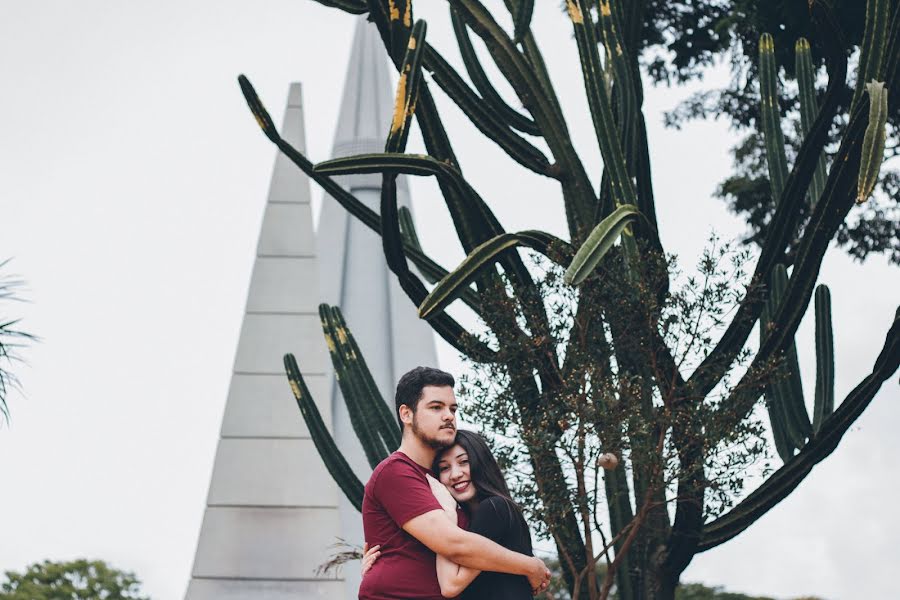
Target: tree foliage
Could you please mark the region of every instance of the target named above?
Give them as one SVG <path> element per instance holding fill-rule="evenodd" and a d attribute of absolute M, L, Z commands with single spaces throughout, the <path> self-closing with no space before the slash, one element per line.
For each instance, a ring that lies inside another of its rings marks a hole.
<path fill-rule="evenodd" d="M 90 561 L 83 558 L 74 561 L 60 562 L 46 561 L 29 566 L 23 573 L 8 570 L 5 574 L 6 580 L 0 583 L 0 599 L 5 600 L 150 600 L 142 594 L 139 581 L 134 574 L 118 570 L 101 561 Z"/>
<path fill-rule="evenodd" d="M 11 317 L 3 313 L 0 317 L 0 422 L 9 417 L 7 398 L 9 392 L 18 387 L 18 379 L 13 369 L 14 364 L 21 361 L 20 349 L 26 344 L 36 338 L 32 335 L 18 328 L 19 320 Z M 0 305 L 5 313 L 13 302 L 20 300 L 20 292 L 23 287 L 23 281 L 14 275 L 3 273 L 0 276 Z M 0 262 L 0 269 L 4 269 L 10 261 L 7 260 Z"/>

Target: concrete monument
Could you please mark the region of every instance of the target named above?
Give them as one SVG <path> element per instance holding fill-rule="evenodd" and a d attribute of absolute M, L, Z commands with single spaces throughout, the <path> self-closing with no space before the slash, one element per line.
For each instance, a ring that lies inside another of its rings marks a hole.
<path fill-rule="evenodd" d="M 394 384 L 402 373 L 418 364 L 436 365 L 433 335 L 386 267 L 379 237 L 350 216 L 332 198 L 324 197 L 317 237 L 313 235 L 309 180 L 299 169 L 279 153 L 274 168 L 205 510 L 186 600 L 355 598 L 359 581 L 357 563 L 351 563 L 339 578 L 316 574 L 316 568 L 327 560 L 338 537 L 355 544 L 362 544 L 361 517 L 335 486 L 317 453 L 291 393 L 282 366 L 282 355 L 293 351 L 326 423 L 331 425 L 337 443 L 363 482 L 371 471 L 353 431 L 338 386 L 334 383 L 316 308 L 321 301 L 339 305 L 362 350 L 383 397 L 392 405 Z M 394 104 L 386 55 L 375 27 L 361 18 L 357 22 L 332 156 L 382 151 Z M 291 85 L 281 135 L 302 152 L 305 148 L 300 84 Z M 377 212 L 380 192 L 380 175 L 344 177 L 340 183 Z M 407 181 L 398 179 L 399 202 L 408 206 Z"/>

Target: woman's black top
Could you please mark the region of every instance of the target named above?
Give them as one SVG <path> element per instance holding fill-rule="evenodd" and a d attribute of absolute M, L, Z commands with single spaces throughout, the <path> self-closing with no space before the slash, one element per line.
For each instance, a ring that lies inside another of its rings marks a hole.
<path fill-rule="evenodd" d="M 532 555 L 532 546 L 530 532 L 522 515 L 508 500 L 497 496 L 492 496 L 481 501 L 471 520 L 468 530 L 488 538 L 509 549 L 527 555 Z M 485 571 L 478 575 L 459 597 L 465 600 L 528 600 L 533 597 L 530 585 L 525 576 Z"/>

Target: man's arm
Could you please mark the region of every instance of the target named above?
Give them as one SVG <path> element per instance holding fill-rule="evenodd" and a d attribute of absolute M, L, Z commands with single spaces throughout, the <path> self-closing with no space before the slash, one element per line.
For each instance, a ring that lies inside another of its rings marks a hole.
<path fill-rule="evenodd" d="M 540 559 L 512 551 L 482 536 L 462 530 L 447 519 L 442 510 L 432 510 L 416 517 L 403 524 L 402 528 L 434 552 L 462 566 L 483 571 L 493 571 L 527 576 L 533 589 L 539 588 L 549 581 L 550 572 Z"/>

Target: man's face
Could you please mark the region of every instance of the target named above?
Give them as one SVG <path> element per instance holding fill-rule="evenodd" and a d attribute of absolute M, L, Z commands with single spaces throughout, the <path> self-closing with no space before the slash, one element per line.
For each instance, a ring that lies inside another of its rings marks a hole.
<path fill-rule="evenodd" d="M 430 447 L 437 449 L 445 448 L 453 444 L 456 436 L 456 412 L 458 407 L 452 388 L 448 386 L 439 387 L 433 386 L 424 387 L 415 412 L 412 416 L 412 432 L 417 438 Z"/>

